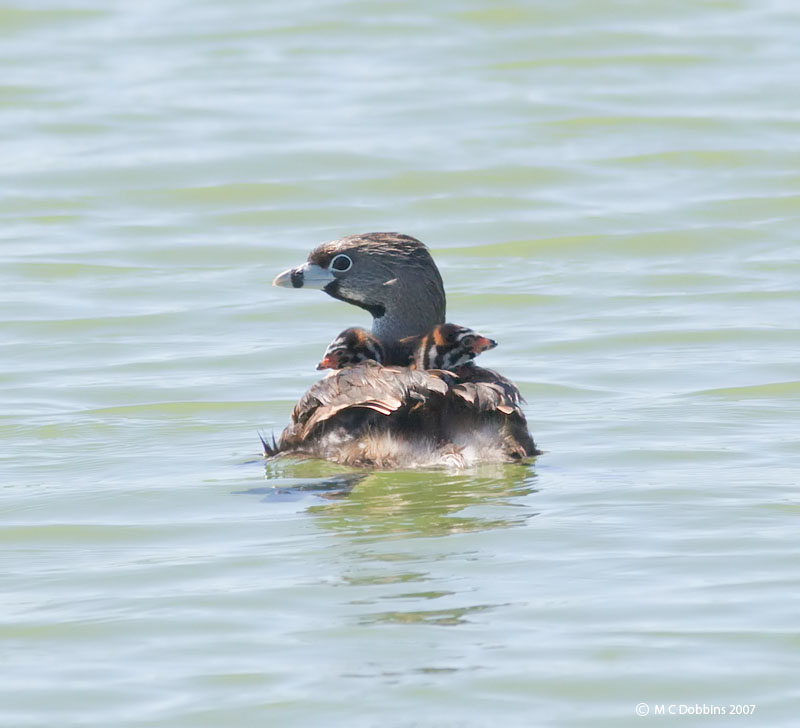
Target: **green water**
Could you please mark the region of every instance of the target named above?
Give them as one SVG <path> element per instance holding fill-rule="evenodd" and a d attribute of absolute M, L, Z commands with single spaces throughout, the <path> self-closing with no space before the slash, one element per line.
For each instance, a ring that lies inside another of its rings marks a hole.
<path fill-rule="evenodd" d="M 797 725 L 798 689 L 800 326 L 800 119 L 797 112 L 800 12 L 794 2 L 409 2 L 301 1 L 297 3 L 23 0 L 0 6 L 0 535 L 0 726 L 492 726 Z M 374 230 L 400 230 L 430 245 L 449 291 L 449 318 L 500 340 L 482 359 L 520 384 L 541 456 L 532 467 L 496 467 L 467 472 L 353 474 L 331 465 L 260 462 L 257 431 L 280 432 L 329 340 L 345 326 L 368 324 L 365 314 L 316 292 L 273 289 L 268 282 L 323 240 Z M 654 716 L 655 705 L 757 706 L 753 716 Z"/>

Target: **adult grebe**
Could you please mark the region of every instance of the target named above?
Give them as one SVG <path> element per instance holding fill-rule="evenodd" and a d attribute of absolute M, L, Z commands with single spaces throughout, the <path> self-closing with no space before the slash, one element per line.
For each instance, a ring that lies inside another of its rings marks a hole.
<path fill-rule="evenodd" d="M 441 276 L 426 246 L 413 237 L 396 233 L 367 233 L 324 243 L 312 251 L 304 265 L 283 272 L 274 280 L 274 286 L 321 289 L 333 297 L 368 310 L 373 316 L 372 333 L 382 348 L 383 364 L 370 359 L 356 366 L 336 370 L 310 388 L 294 408 L 290 422 L 278 441 L 264 445 L 266 456 L 289 454 L 325 458 L 339 463 L 389 468 L 437 465 L 464 467 L 481 462 L 519 461 L 539 453 L 528 430 L 517 387 L 496 372 L 465 363 L 454 372 L 406 366 L 427 335 L 432 342 L 437 325 L 444 324 L 445 296 Z"/>

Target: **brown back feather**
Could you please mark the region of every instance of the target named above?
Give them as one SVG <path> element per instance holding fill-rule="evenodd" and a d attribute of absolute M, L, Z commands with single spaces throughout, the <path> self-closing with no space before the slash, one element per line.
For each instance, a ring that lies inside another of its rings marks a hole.
<path fill-rule="evenodd" d="M 379 458 L 372 453 L 376 444 L 422 442 L 445 449 L 468 432 L 490 424 L 496 431 L 507 459 L 513 460 L 538 454 L 520 406 L 521 394 L 512 383 L 492 371 L 472 366 L 463 368 L 459 379 L 449 372 L 437 370 L 417 370 L 404 367 L 384 367 L 371 360 L 357 366 L 336 371 L 313 385 L 295 406 L 290 423 L 281 436 L 278 451 L 330 456 L 329 450 L 336 449 L 339 462 L 380 465 L 389 463 L 391 452 Z"/>

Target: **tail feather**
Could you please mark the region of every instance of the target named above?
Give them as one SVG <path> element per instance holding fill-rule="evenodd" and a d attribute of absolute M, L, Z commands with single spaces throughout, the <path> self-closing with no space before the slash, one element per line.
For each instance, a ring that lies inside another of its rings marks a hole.
<path fill-rule="evenodd" d="M 267 458 L 273 457 L 279 453 L 279 446 L 273 432 L 270 437 L 271 443 L 267 441 L 263 435 L 259 431 L 258 433 L 263 449 L 264 457 Z"/>

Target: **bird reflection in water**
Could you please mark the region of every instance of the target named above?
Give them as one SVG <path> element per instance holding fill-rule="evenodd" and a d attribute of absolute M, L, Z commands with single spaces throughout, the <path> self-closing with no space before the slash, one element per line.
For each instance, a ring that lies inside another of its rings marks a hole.
<path fill-rule="evenodd" d="M 518 526 L 537 514 L 526 506 L 524 498 L 536 492 L 534 468 L 515 465 L 493 464 L 476 467 L 467 471 L 425 470 L 387 471 L 353 470 L 322 461 L 281 459 L 266 462 L 264 476 L 275 484 L 239 492 L 248 495 L 261 495 L 266 502 L 300 500 L 315 496 L 323 501 L 312 501 L 306 510 L 316 515 L 323 528 L 350 534 L 357 531 L 363 536 L 436 536 L 452 533 Z"/>
<path fill-rule="evenodd" d="M 355 471 L 318 460 L 293 460 L 289 458 L 266 462 L 266 477 L 275 485 L 247 490 L 244 494 L 261 495 L 264 502 L 295 501 L 317 527 L 318 551 L 327 566 L 325 586 L 348 588 L 342 595 L 352 622 L 363 625 L 395 624 L 458 627 L 479 618 L 482 613 L 503 608 L 505 604 L 466 584 L 458 577 L 459 563 L 481 557 L 479 543 L 462 535 L 496 530 L 523 529 L 537 513 L 533 503 L 536 475 L 532 466 L 493 464 L 462 471 L 433 470 Z"/>

